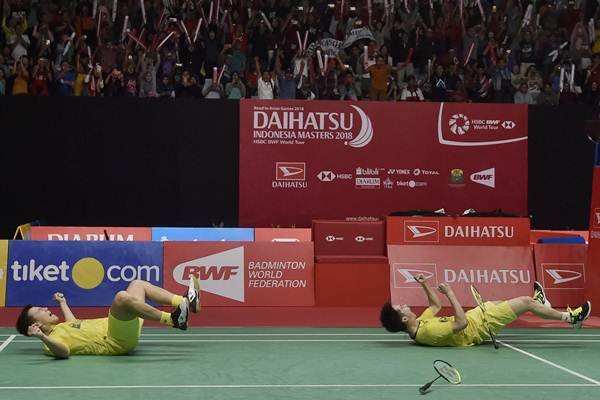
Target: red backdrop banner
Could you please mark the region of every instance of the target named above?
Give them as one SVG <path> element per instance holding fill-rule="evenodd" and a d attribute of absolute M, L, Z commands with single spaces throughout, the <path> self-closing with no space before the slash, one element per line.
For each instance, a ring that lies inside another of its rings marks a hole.
<path fill-rule="evenodd" d="M 475 245 L 486 246 L 490 245 L 509 246 L 515 245 L 526 246 L 530 243 L 530 222 L 529 218 L 463 217 L 387 217 L 387 244 L 430 245 Z"/>
<path fill-rule="evenodd" d="M 312 242 L 288 243 L 256 242 L 164 242 L 164 287 L 176 293 L 183 293 L 187 286 L 191 273 L 200 278 L 202 294 L 202 304 L 206 306 L 314 306 L 314 251 Z"/>
<path fill-rule="evenodd" d="M 583 244 L 533 244 L 537 279 L 544 286 L 547 297 L 553 306 L 558 307 L 565 307 L 569 305 L 574 308 L 578 307 L 584 300 L 584 291 L 586 283 L 586 267 L 587 245 Z"/>
<path fill-rule="evenodd" d="M 419 283 L 414 280 L 412 276 L 422 274 L 428 278 L 430 286 L 434 288 L 445 281 L 451 285 L 461 305 L 469 307 L 476 306 L 470 290 L 470 284 L 474 284 L 480 292 L 484 300 L 504 300 L 523 295 L 533 295 L 534 272 L 531 246 L 414 246 L 388 245 L 388 256 L 390 264 L 390 279 L 391 299 L 394 304 L 406 304 L 412 306 L 428 306 L 427 298 Z M 451 305 L 442 294 L 440 298 L 444 306 Z"/>
<path fill-rule="evenodd" d="M 523 215 L 527 213 L 527 107 L 522 105 L 435 103 L 351 102 L 327 101 L 311 102 L 243 100 L 240 107 L 240 204 L 239 220 L 242 226 L 294 225 L 308 227 L 313 218 L 371 221 L 398 210 L 444 208 L 448 213 L 457 214 L 468 208 L 484 211 L 500 208 L 507 212 Z"/>

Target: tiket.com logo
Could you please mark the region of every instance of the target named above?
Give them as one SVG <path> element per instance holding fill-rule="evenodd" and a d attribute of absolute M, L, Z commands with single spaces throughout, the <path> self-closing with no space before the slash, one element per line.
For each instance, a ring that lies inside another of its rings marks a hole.
<path fill-rule="evenodd" d="M 195 275 L 202 283 L 202 290 L 211 293 L 241 302 L 244 302 L 245 295 L 244 288 L 244 247 L 238 247 L 233 249 L 187 261 L 179 264 L 173 269 L 173 279 L 178 283 L 187 287 L 191 275 Z"/>
<path fill-rule="evenodd" d="M 473 173 L 470 177 L 471 181 L 488 187 L 495 188 L 495 168 L 488 169 Z"/>
<path fill-rule="evenodd" d="M 470 126 L 470 122 L 468 118 L 463 114 L 458 113 L 453 115 L 449 120 L 448 125 L 449 123 L 450 131 L 454 134 L 463 135 L 469 130 Z"/>
<path fill-rule="evenodd" d="M 283 181 L 302 181 L 306 179 L 306 163 L 302 162 L 276 162 L 276 180 Z"/>
<path fill-rule="evenodd" d="M 439 242 L 439 221 L 404 221 L 404 238 L 405 242 Z"/>
<path fill-rule="evenodd" d="M 436 264 L 422 263 L 395 263 L 392 265 L 393 277 L 393 282 L 394 288 L 412 288 L 421 287 L 415 278 L 420 275 L 423 275 L 425 279 L 429 280 L 432 286 L 437 286 L 437 277 Z"/>
<path fill-rule="evenodd" d="M 80 259 L 71 266 L 64 260 L 57 264 L 40 264 L 34 258 L 27 263 L 22 264 L 15 260 L 10 266 L 13 281 L 18 282 L 41 282 L 45 281 L 54 282 L 68 282 L 72 280 L 77 286 L 83 289 L 91 289 L 95 288 L 101 284 L 105 278 L 111 282 L 130 282 L 137 279 L 153 282 L 160 282 L 160 267 L 156 265 L 140 265 L 136 266 L 130 265 L 110 265 L 106 268 L 98 259 L 91 257 L 86 257 Z"/>

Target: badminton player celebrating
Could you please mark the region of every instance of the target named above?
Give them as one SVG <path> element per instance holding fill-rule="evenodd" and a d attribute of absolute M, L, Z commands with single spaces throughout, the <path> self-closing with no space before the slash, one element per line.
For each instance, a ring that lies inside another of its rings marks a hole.
<path fill-rule="evenodd" d="M 54 293 L 54 300 L 58 303 L 66 321 L 60 322 L 59 317 L 45 307 L 25 306 L 17 320 L 16 327 L 21 335 L 38 337 L 43 342 L 45 354 L 59 358 L 67 358 L 71 355 L 115 355 L 128 354 L 137 345 L 144 319 L 155 321 L 186 331 L 190 311 L 196 313 L 200 311 L 200 288 L 198 279 L 192 276 L 186 296 L 180 296 L 141 280 L 132 281 L 125 291 L 119 291 L 114 297 L 108 317 L 95 319 L 77 319 L 71 311 L 62 293 Z M 175 307 L 174 311 L 170 313 L 164 312 L 147 304 L 146 300 Z"/>
<path fill-rule="evenodd" d="M 443 283 L 438 286 L 438 290 L 448 298 L 453 310 L 453 316 L 443 317 L 436 317 L 441 308 L 441 303 L 436 293 L 427 285 L 427 281 L 422 274 L 414 278 L 420 283 L 428 298 L 429 306 L 418 318 L 407 305 L 392 305 L 388 302 L 382 307 L 380 318 L 382 325 L 390 332 L 404 331 L 418 344 L 433 346 L 470 346 L 479 344 L 491 338 L 485 322 L 486 319 L 493 334 L 497 334 L 501 329 L 522 314 L 529 311 L 545 319 L 562 320 L 570 324 L 574 327 L 581 327 L 582 322 L 590 315 L 591 304 L 588 300 L 579 308 L 572 310 L 568 308 L 566 312 L 561 312 L 552 308 L 545 296 L 543 288 L 539 283 L 535 281 L 533 298 L 524 296 L 502 301 L 489 301 L 485 303 L 485 320 L 482 309 L 478 307 L 465 312 L 456 297 L 449 284 Z"/>

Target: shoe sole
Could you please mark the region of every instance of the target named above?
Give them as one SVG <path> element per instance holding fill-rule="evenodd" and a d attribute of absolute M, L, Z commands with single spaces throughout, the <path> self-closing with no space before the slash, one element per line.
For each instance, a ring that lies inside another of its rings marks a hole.
<path fill-rule="evenodd" d="M 192 308 L 192 302 L 189 303 L 189 308 L 193 313 L 197 313 L 200 311 L 201 307 L 200 294 L 201 292 L 200 287 L 200 283 L 197 277 L 193 276 L 191 277 L 190 288 L 194 287 L 193 288 L 194 291 L 195 289 L 196 295 L 196 299 L 193 303 L 195 304 Z"/>
<path fill-rule="evenodd" d="M 540 292 L 541 292 L 543 299 L 544 297 L 544 301 L 543 305 L 548 307 L 550 308 L 552 307 L 546 296 L 545 291 L 543 287 L 540 283 L 539 281 L 535 281 L 534 284 L 534 291 L 537 290 Z"/>

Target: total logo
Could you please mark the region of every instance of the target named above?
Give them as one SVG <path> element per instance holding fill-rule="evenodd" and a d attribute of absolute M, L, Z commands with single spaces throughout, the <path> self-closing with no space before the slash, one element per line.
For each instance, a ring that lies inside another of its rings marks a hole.
<path fill-rule="evenodd" d="M 495 168 L 491 168 L 474 173 L 469 176 L 471 181 L 488 187 L 495 188 Z"/>
<path fill-rule="evenodd" d="M 106 267 L 97 259 L 92 257 L 86 257 L 80 259 L 71 265 L 64 260 L 56 264 L 48 264 L 44 265 L 40 264 L 34 259 L 30 259 L 28 263 L 21 263 L 15 260 L 10 266 L 13 281 L 18 282 L 48 281 L 49 282 L 68 282 L 72 281 L 77 286 L 83 289 L 94 289 L 102 283 L 105 278 L 111 282 L 130 282 L 134 280 L 139 279 L 151 282 L 160 282 L 160 266 L 154 265 L 110 265 Z"/>
<path fill-rule="evenodd" d="M 244 302 L 245 297 L 244 284 L 245 271 L 244 256 L 244 247 L 242 246 L 215 254 L 186 261 L 175 266 L 173 270 L 173 279 L 178 283 L 187 287 L 191 275 L 195 275 L 202 283 L 202 290 L 211 293 L 241 302 Z"/>
<path fill-rule="evenodd" d="M 404 242 L 416 242 L 435 243 L 439 242 L 439 221 L 404 221 Z"/>
<path fill-rule="evenodd" d="M 544 283 L 545 287 L 550 288 L 575 289 L 583 289 L 585 281 L 585 271 L 584 264 L 560 263 L 542 263 L 542 269 L 544 273 Z"/>

